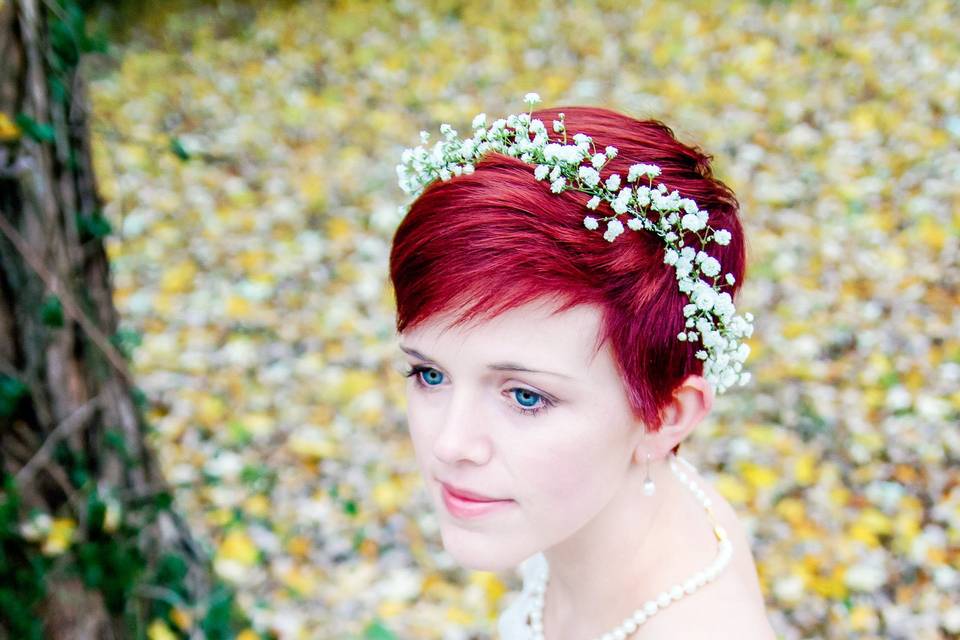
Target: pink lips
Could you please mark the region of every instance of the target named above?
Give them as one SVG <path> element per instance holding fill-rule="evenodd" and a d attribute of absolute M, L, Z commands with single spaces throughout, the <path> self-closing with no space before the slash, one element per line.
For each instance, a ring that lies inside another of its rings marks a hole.
<path fill-rule="evenodd" d="M 449 513 L 455 517 L 464 519 L 482 516 L 499 510 L 515 502 L 506 498 L 502 500 L 480 499 L 470 499 L 477 494 L 470 493 L 462 494 L 448 485 L 441 483 L 444 503 Z"/>

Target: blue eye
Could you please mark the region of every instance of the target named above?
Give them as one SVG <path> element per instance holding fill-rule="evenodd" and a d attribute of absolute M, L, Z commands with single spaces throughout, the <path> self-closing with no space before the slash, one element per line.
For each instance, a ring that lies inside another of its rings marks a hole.
<path fill-rule="evenodd" d="M 532 416 L 542 412 L 554 404 L 544 396 L 525 388 L 517 387 L 509 390 L 518 404 L 511 404 L 512 408 L 522 414 Z M 426 388 L 439 386 L 443 379 L 443 374 L 435 369 L 421 365 L 414 365 L 408 371 L 404 373 L 405 377 L 414 377 L 416 385 Z M 541 407 L 535 406 L 542 401 Z"/>

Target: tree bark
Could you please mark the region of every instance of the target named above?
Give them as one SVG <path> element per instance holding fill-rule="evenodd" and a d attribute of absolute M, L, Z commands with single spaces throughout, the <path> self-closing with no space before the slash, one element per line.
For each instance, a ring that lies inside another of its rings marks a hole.
<path fill-rule="evenodd" d="M 89 494 L 114 497 L 122 504 L 168 491 L 145 437 L 147 427 L 123 353 L 115 346 L 118 318 L 113 302 L 109 263 L 101 236 L 87 227 L 103 220 L 89 143 L 87 96 L 80 65 L 61 65 L 64 54 L 50 29 L 52 22 L 70 23 L 57 1 L 0 0 L 0 118 L 6 118 L 6 138 L 0 126 L 0 376 L 11 389 L 22 388 L 6 415 L 0 414 L 0 473 L 14 476 L 23 515 L 35 508 L 54 517 L 69 517 L 77 522 L 75 540 L 90 530 Z M 37 607 L 45 638 L 98 639 L 130 637 L 130 612 L 146 610 L 129 602 L 122 613 L 104 599 L 104 591 L 90 587 L 55 563 L 46 577 L 46 596 Z M 191 590 L 200 600 L 210 588 L 205 560 L 174 511 L 160 510 L 155 518 L 139 521 L 138 541 L 148 567 L 157 562 L 163 552 L 173 549 L 189 560 Z M 0 623 L 0 638 L 13 636 L 11 630 Z M 70 565 L 69 549 L 61 564 Z"/>

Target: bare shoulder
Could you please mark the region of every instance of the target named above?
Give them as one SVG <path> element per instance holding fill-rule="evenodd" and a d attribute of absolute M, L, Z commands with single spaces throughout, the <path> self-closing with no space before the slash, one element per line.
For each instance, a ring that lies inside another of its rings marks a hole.
<path fill-rule="evenodd" d="M 694 471 L 689 474 L 710 499 L 712 511 L 717 522 L 726 532 L 732 545 L 733 553 L 730 562 L 716 578 L 690 595 L 673 602 L 646 621 L 637 640 L 661 640 L 679 638 L 686 640 L 777 640 L 768 617 L 752 552 L 749 532 L 732 506 L 704 477 Z M 688 551 L 676 562 L 683 567 L 675 570 L 678 575 L 689 575 L 690 571 L 702 567 L 714 557 L 717 542 L 710 526 L 685 526 L 680 536 L 682 548 Z M 703 521 L 701 505 L 693 503 L 688 514 L 681 511 L 682 517 L 695 518 L 698 523 Z"/>
<path fill-rule="evenodd" d="M 752 541 L 747 530 L 736 511 L 724 496 L 719 493 L 712 484 L 701 477 L 699 484 L 711 499 L 715 516 L 726 531 L 734 548 L 734 553 L 726 574 L 715 581 L 716 587 L 701 603 L 707 619 L 715 622 L 703 628 L 703 639 L 712 638 L 718 640 L 725 638 L 751 640 L 775 640 L 776 636 L 766 614 L 766 607 L 752 550 Z M 691 640 L 700 636 L 690 635 Z M 715 624 L 722 619 L 724 624 Z"/>

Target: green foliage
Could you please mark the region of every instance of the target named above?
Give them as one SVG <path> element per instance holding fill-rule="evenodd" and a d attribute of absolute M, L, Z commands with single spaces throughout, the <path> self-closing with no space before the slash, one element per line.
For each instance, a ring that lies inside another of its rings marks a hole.
<path fill-rule="evenodd" d="M 397 636 L 386 627 L 383 624 L 380 620 L 375 619 L 364 629 L 363 636 L 363 640 L 396 640 Z"/>
<path fill-rule="evenodd" d="M 9 633 L 9 637 L 28 640 L 41 640 L 43 632 L 39 619 L 30 613 L 42 600 L 46 594 L 45 575 L 49 567 L 49 560 L 38 553 L 32 552 L 30 543 L 23 538 L 19 530 L 20 499 L 12 475 L 3 473 L 3 489 L 0 495 L 0 576 L 4 576 L 0 583 L 0 627 Z"/>
<path fill-rule="evenodd" d="M 244 626 L 245 621 L 238 613 L 238 609 L 235 603 L 235 590 L 222 583 L 218 583 L 212 593 L 210 604 L 200 626 L 208 640 L 227 640 L 235 636 L 234 629 Z"/>
<path fill-rule="evenodd" d="M 102 214 L 102 210 L 98 209 L 89 214 L 84 214 L 78 213 L 76 216 L 76 222 L 80 235 L 81 242 L 86 242 L 90 240 L 101 240 L 112 232 L 112 228 L 109 222 Z"/>
<path fill-rule="evenodd" d="M 38 142 L 53 142 L 55 138 L 55 131 L 52 125 L 39 123 L 31 117 L 26 114 L 21 112 L 16 116 L 15 121 L 20 130 L 28 137 Z"/>
<path fill-rule="evenodd" d="M 0 417 L 8 417 L 14 414 L 21 400 L 28 395 L 28 388 L 21 380 L 0 373 Z"/>
<path fill-rule="evenodd" d="M 42 323 L 47 326 L 55 328 L 63 327 L 64 323 L 64 316 L 62 304 L 56 295 L 50 294 L 45 299 L 40 308 L 40 315 Z"/>
<path fill-rule="evenodd" d="M 132 357 L 134 349 L 142 344 L 142 334 L 134 329 L 126 328 L 120 328 L 110 337 L 110 341 L 121 353 L 128 362 Z"/>
<path fill-rule="evenodd" d="M 47 592 L 47 585 L 55 560 L 62 575 L 78 577 L 87 589 L 99 592 L 109 613 L 132 622 L 132 637 L 142 637 L 145 625 L 158 618 L 169 621 L 173 603 L 148 596 L 147 606 L 138 621 L 130 604 L 143 597 L 137 593 L 139 586 L 150 586 L 176 597 L 175 603 L 193 604 L 194 596 L 187 585 L 188 563 L 179 553 L 167 552 L 151 567 L 141 547 L 143 527 L 155 521 L 158 514 L 172 507 L 172 495 L 165 491 L 128 500 L 124 503 L 102 497 L 96 484 L 88 481 L 94 471 L 88 465 L 86 456 L 61 443 L 55 449 L 53 457 L 65 470 L 81 496 L 85 496 L 82 530 L 75 532 L 67 549 L 57 558 L 44 556 L 38 543 L 24 538 L 19 529 L 22 507 L 13 477 L 6 473 L 0 500 L 0 617 L 0 627 L 11 633 L 10 637 L 39 640 L 44 636 L 38 609 Z M 216 580 L 199 626 L 207 638 L 232 639 L 239 629 L 247 627 L 248 623 L 236 603 L 234 590 Z M 109 502 L 113 502 L 120 507 L 111 516 Z M 108 431 L 107 440 L 116 440 L 117 432 Z"/>
<path fill-rule="evenodd" d="M 180 160 L 185 161 L 189 160 L 191 156 L 189 152 L 185 149 L 181 142 L 178 138 L 175 137 L 170 140 L 170 149 Z"/>

